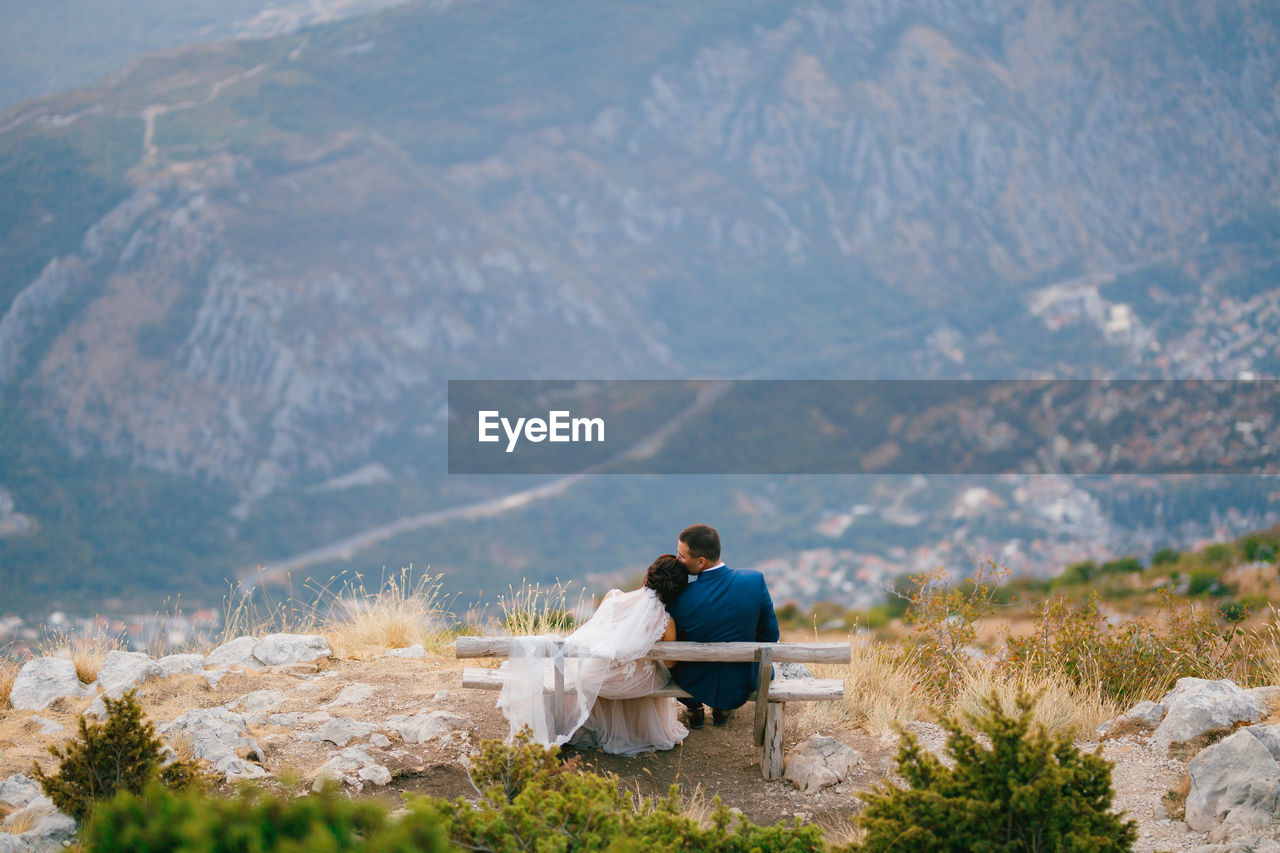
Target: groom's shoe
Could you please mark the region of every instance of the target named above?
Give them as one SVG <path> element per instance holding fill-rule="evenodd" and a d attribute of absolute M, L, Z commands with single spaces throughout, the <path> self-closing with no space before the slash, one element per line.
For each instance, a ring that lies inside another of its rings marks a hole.
<path fill-rule="evenodd" d="M 687 716 L 686 726 L 690 729 L 699 729 L 703 727 L 705 720 L 705 709 L 701 706 L 694 708 L 690 708 L 686 706 Z"/>
<path fill-rule="evenodd" d="M 712 719 L 713 725 L 718 727 L 726 724 L 733 716 L 733 709 L 728 709 L 712 708 Z"/>

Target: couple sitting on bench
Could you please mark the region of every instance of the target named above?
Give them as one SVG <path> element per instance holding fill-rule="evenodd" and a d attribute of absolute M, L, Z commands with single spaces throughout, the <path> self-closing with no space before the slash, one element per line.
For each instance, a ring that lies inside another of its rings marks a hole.
<path fill-rule="evenodd" d="M 566 744 L 624 755 L 672 748 L 705 722 L 704 704 L 711 706 L 714 725 L 723 725 L 757 686 L 759 664 L 746 662 L 657 661 L 644 659 L 656 642 L 678 640 L 698 642 L 777 642 L 780 632 L 770 596 L 761 572 L 728 568 L 721 560 L 718 532 L 707 525 L 693 525 L 679 534 L 677 555 L 663 555 L 652 563 L 641 588 L 628 592 L 611 589 L 593 616 L 562 641 L 556 637 L 513 638 L 497 705 L 511 725 L 512 734 L 529 725 L 537 741 L 551 747 Z M 678 722 L 676 699 L 651 695 L 671 680 L 688 692 L 686 726 Z M 548 694 L 551 680 L 564 686 Z M 555 708 L 556 696 L 562 697 L 563 705 Z"/>

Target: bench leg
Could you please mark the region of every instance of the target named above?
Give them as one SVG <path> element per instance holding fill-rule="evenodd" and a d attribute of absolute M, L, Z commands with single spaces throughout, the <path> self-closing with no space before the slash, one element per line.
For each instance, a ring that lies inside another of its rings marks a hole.
<path fill-rule="evenodd" d="M 773 781 L 783 777 L 783 719 L 785 702 L 767 702 L 761 751 L 761 770 L 764 780 Z"/>

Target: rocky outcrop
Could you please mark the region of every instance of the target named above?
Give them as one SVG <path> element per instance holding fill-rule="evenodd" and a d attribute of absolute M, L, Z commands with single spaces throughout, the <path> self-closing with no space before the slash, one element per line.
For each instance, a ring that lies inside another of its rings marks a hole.
<path fill-rule="evenodd" d="M 10 703 L 14 709 L 42 710 L 61 697 L 76 698 L 92 694 L 94 688 L 81 682 L 77 674 L 75 665 L 72 661 L 58 658 L 44 657 L 31 660 L 23 665 L 13 683 L 9 697 Z"/>

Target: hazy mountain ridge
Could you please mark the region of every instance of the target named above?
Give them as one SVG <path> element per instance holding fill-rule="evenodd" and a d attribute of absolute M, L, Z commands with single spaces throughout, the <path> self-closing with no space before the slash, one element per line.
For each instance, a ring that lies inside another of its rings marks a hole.
<path fill-rule="evenodd" d="M 205 45 L 142 60 L 94 89 L 43 98 L 0 117 L 0 181 L 25 182 L 19 210 L 0 224 L 0 268 L 31 271 L 0 279 L 0 378 L 5 406 L 24 406 L 75 452 L 90 450 L 230 491 L 251 502 L 380 460 L 418 458 L 390 470 L 430 494 L 445 378 L 541 376 L 821 376 L 1092 375 L 1127 367 L 1135 375 L 1203 375 L 1202 369 L 1267 370 L 1267 354 L 1242 351 L 1205 366 L 1186 353 L 1203 343 L 1195 326 L 1228 330 L 1272 308 L 1279 229 L 1240 238 L 1239 251 L 1205 255 L 1201 238 L 1243 213 L 1273 211 L 1280 163 L 1280 39 L 1266 4 L 933 3 L 736 3 L 525 6 L 501 2 L 416 5 L 268 41 Z M 1258 269 L 1229 324 L 1199 316 L 1225 302 L 1214 288 Z M 1078 283 L 1048 311 L 1032 295 L 1065 279 Z M 87 202 L 58 201 L 93 176 L 105 189 Z M 73 240 L 74 217 L 88 209 L 97 224 Z M 31 154 L 66 150 L 60 161 Z"/>

